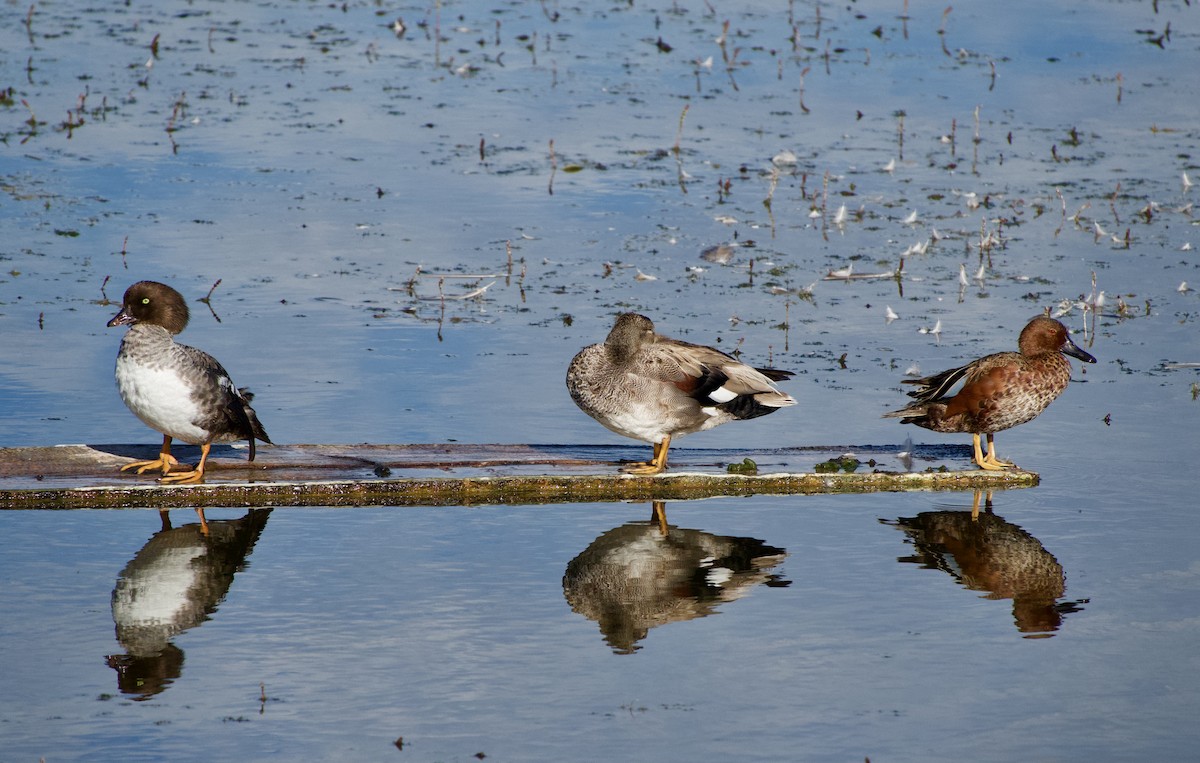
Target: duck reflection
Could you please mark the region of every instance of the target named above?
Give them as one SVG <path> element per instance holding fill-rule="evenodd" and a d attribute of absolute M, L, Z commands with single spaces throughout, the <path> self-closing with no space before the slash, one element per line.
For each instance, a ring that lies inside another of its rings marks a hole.
<path fill-rule="evenodd" d="M 664 503 L 655 501 L 650 522 L 632 522 L 603 533 L 568 564 L 563 580 L 564 595 L 574 611 L 598 622 L 606 643 L 618 654 L 632 654 L 651 628 L 671 622 L 694 619 L 714 613 L 719 604 L 742 597 L 755 584 L 784 587 L 791 583 L 770 571 L 786 557 L 786 551 L 752 538 L 721 536 L 667 524 Z"/>
<path fill-rule="evenodd" d="M 985 592 L 988 599 L 1011 599 L 1015 626 L 1028 638 L 1050 637 L 1061 625 L 1064 614 L 1079 611 L 1087 601 L 1059 602 L 1066 588 L 1063 568 L 1038 540 L 1021 528 L 992 513 L 992 494 L 988 492 L 984 512 L 979 511 L 980 491 L 976 491 L 972 511 L 940 511 L 924 512 L 915 517 L 880 521 L 903 530 L 917 552 L 911 556 L 899 557 L 898 561 L 944 571 L 969 590 Z"/>
<path fill-rule="evenodd" d="M 136 700 L 145 700 L 166 689 L 181 673 L 185 654 L 170 641 L 173 637 L 204 622 L 215 611 L 231 585 L 235 574 L 245 568 L 246 560 L 266 524 L 271 509 L 251 509 L 241 519 L 204 521 L 172 527 L 167 511 L 161 511 L 162 529 L 153 535 L 120 574 L 113 591 L 111 604 L 117 640 L 127 653 L 108 656 L 107 664 L 118 672 L 118 690 Z"/>

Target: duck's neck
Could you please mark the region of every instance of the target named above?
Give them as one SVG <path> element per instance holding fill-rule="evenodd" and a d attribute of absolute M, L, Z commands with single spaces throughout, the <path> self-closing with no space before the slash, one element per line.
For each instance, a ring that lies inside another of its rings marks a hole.
<path fill-rule="evenodd" d="M 616 365 L 623 365 L 631 361 L 636 355 L 643 343 L 636 337 L 623 336 L 609 337 L 605 344 L 605 350 L 611 362 Z"/>
<path fill-rule="evenodd" d="M 164 327 L 152 324 L 140 323 L 130 327 L 122 341 L 121 354 L 138 358 L 163 357 L 165 353 L 169 353 L 175 345 L 173 335 Z"/>

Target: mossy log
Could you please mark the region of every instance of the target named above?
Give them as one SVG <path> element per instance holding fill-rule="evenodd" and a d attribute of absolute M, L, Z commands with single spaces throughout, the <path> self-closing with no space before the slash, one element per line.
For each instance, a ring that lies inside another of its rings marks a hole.
<path fill-rule="evenodd" d="M 243 448 L 215 447 L 203 485 L 159 485 L 153 476 L 119 472 L 120 465 L 155 455 L 154 446 L 82 445 L 0 449 L 0 508 L 47 509 L 144 507 L 325 506 L 384 505 L 388 506 L 510 504 L 636 500 L 682 500 L 724 495 L 844 493 L 920 490 L 953 490 L 1025 487 L 1037 484 L 1038 474 L 1022 471 L 989 472 L 960 468 L 970 463 L 969 448 L 957 446 L 914 446 L 901 457 L 898 446 L 806 447 L 740 451 L 672 449 L 670 470 L 652 477 L 625 475 L 618 470 L 622 462 L 646 457 L 640 448 L 617 446 L 524 445 L 293 445 L 259 449 L 257 461 L 246 462 Z M 186 446 L 173 450 L 182 462 L 195 454 Z"/>

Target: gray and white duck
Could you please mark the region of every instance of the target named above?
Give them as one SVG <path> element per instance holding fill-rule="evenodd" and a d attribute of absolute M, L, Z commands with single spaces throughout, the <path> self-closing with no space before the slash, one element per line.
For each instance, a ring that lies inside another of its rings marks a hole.
<path fill-rule="evenodd" d="M 255 440 L 272 443 L 250 404 L 253 396 L 246 388 L 238 389 L 220 363 L 206 352 L 176 342 L 173 337 L 183 331 L 190 317 L 184 298 L 172 287 L 155 281 L 140 281 L 127 288 L 120 311 L 106 324 L 110 327 L 129 325 L 117 355 L 115 374 L 120 396 L 132 412 L 148 426 L 164 435 L 158 459 L 132 462 L 120 470 L 136 469 L 138 474 L 151 470 L 161 470 L 161 482 L 174 484 L 202 482 L 212 443 L 249 440 L 249 461 L 255 459 Z M 201 447 L 201 458 L 197 467 L 170 474 L 178 462 L 169 450 L 173 439 Z"/>
<path fill-rule="evenodd" d="M 634 474 L 655 475 L 665 470 L 671 439 L 690 433 L 706 430 L 731 421 L 755 418 L 797 403 L 795 399 L 776 388 L 774 382 L 789 379 L 794 373 L 771 368 L 755 368 L 713 348 L 666 337 L 656 333 L 653 322 L 645 316 L 631 312 L 620 314 L 604 342 L 587 346 L 574 357 L 568 369 L 566 383 L 573 400 L 584 412 L 615 433 L 653 444 L 653 458 L 648 462 L 634 464 L 624 470 Z"/>

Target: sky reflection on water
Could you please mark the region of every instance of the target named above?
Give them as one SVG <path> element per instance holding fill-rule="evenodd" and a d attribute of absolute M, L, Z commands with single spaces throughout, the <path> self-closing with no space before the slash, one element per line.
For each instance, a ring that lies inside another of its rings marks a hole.
<path fill-rule="evenodd" d="M 1115 547 L 1106 533 L 1079 531 L 1118 520 L 1119 510 L 1049 502 L 1042 488 L 996 493 L 996 513 L 1021 517 L 1028 537 L 1054 553 L 1065 578 L 1068 601 L 1091 601 L 1065 618 L 1050 639 L 1024 640 L 1013 621 L 1012 600 L 980 596 L 896 558 L 908 552 L 896 530 L 878 521 L 930 510 L 970 511 L 969 497 L 923 495 L 758 497 L 667 504 L 667 521 L 682 531 L 755 538 L 788 552 L 765 569 L 781 585 L 752 585 L 733 601 L 706 606 L 706 614 L 652 627 L 632 654 L 615 654 L 592 620 L 576 611 L 563 581 L 586 548 L 651 513 L 647 504 L 411 509 L 276 509 L 210 618 L 173 637 L 179 672 L 159 693 L 131 703 L 108 662 L 120 652 L 109 597 L 162 533 L 154 512 L 5 512 L 2 570 L 7 586 L 4 642 L 21 649 L 4 671 L 24 700 L 6 707 L 6 736 L 22 754 L 81 760 L 98 747 L 104 759 L 243 755 L 255 759 L 382 759 L 400 735 L 419 759 L 464 759 L 481 750 L 491 757 L 544 760 L 579 757 L 581 747 L 604 738 L 608 757 L 645 760 L 719 753 L 755 760 L 775 759 L 797 744 L 815 758 L 1017 757 L 1122 759 L 1132 743 L 1171 758 L 1187 749 L 1186 719 L 1196 706 L 1186 676 L 1196 668 L 1177 648 L 1192 635 L 1193 572 L 1168 560 L 1188 558 L 1185 516 L 1168 514 L 1153 532 L 1126 533 Z M 1080 739 L 1053 730 L 1092 722 L 1107 709 L 1120 709 L 1120 718 Z M 244 510 L 209 510 L 210 524 L 245 518 Z M 178 511 L 173 526 L 194 533 L 193 513 Z M 38 535 L 42 546 L 19 546 L 7 540 Z"/>

